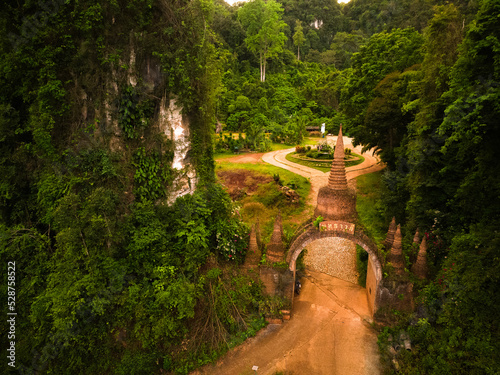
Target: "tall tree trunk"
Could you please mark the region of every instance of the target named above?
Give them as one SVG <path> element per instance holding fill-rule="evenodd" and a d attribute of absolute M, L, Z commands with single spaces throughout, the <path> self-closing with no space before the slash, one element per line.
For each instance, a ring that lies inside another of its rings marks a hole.
<path fill-rule="evenodd" d="M 263 82 L 264 82 L 264 74 L 265 68 L 266 70 L 264 63 L 265 65 L 265 60 L 262 59 L 262 51 L 260 54 L 260 81 Z"/>
<path fill-rule="evenodd" d="M 298 46 L 298 51 L 297 60 L 301 61 L 300 60 L 300 46 Z"/>

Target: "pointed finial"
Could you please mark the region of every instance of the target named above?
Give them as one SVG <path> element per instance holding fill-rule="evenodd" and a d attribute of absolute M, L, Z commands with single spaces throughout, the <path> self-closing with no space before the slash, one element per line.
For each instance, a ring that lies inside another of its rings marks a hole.
<path fill-rule="evenodd" d="M 425 279 L 427 276 L 428 271 L 427 264 L 427 255 L 426 253 L 427 251 L 426 236 L 423 236 L 422 242 L 421 242 L 417 259 L 415 263 L 412 268 L 412 273 L 413 271 L 414 275 L 421 279 Z"/>
<path fill-rule="evenodd" d="M 418 244 L 420 241 L 420 237 L 419 230 L 417 227 L 416 232 L 413 239 L 413 243 L 414 243 Z"/>
<path fill-rule="evenodd" d="M 267 252 L 266 257 L 268 261 L 272 263 L 281 261 L 284 259 L 285 249 L 283 243 L 283 233 L 281 221 L 281 216 L 278 214 L 277 218 L 276 216 L 273 232 L 270 241 L 267 246 Z"/>
<path fill-rule="evenodd" d="M 394 239 L 392 247 L 389 256 L 389 260 L 394 268 L 396 275 L 404 275 L 404 264 L 402 250 L 402 238 L 400 225 L 398 224 L 396 231 L 394 235 Z"/>
<path fill-rule="evenodd" d="M 396 225 L 396 220 L 394 215 L 393 217 L 390 224 L 390 229 L 391 229 L 395 232 L 397 226 Z"/>
<path fill-rule="evenodd" d="M 342 128 L 342 124 L 340 124 L 339 133 L 338 135 L 334 153 L 334 159 L 339 159 L 343 161 L 344 161 L 345 156 L 343 138 Z"/>
<path fill-rule="evenodd" d="M 384 242 L 386 250 L 389 250 L 393 245 L 394 240 L 394 236 L 396 229 L 396 221 L 395 217 L 393 217 L 390 223 L 388 231 L 385 242 Z"/>
<path fill-rule="evenodd" d="M 339 130 L 339 134 L 337 138 L 337 142 L 335 147 L 334 156 L 329 176 L 328 185 L 329 188 L 335 190 L 347 190 L 347 181 L 345 169 L 345 162 L 344 157 L 345 157 L 343 140 L 342 129 L 342 124 Z"/>
<path fill-rule="evenodd" d="M 257 237 L 258 223 L 256 223 L 252 226 L 250 234 L 249 245 L 244 263 L 244 267 L 248 269 L 258 267 L 260 260 L 261 256 L 258 244 Z"/>
<path fill-rule="evenodd" d="M 278 215 L 276 216 L 274 225 L 273 232 L 270 242 L 273 243 L 281 243 L 282 241 L 282 233 L 283 233 L 281 216 L 278 212 Z"/>

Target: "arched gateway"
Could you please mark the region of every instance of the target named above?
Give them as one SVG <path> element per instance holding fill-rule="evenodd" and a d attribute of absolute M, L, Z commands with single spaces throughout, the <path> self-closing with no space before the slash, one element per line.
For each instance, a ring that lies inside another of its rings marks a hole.
<path fill-rule="evenodd" d="M 306 246 L 317 240 L 328 238 L 343 238 L 361 246 L 369 255 L 366 283 L 367 297 L 373 314 L 378 308 L 381 294 L 380 290 L 382 278 L 382 267 L 377 255 L 378 251 L 376 244 L 353 223 L 357 221 L 356 202 L 356 193 L 348 187 L 345 170 L 343 135 L 341 125 L 335 149 L 333 162 L 329 177 L 328 184 L 320 189 L 318 193 L 317 206 L 314 213 L 315 217 L 321 216 L 325 221 L 321 222 L 317 229 L 311 221 L 298 229 L 287 253 L 287 262 L 291 271 L 295 274 L 297 258 Z"/>
<path fill-rule="evenodd" d="M 293 241 L 288 251 L 286 260 L 289 265 L 289 269 L 295 273 L 297 259 L 302 251 L 310 244 L 315 241 L 326 238 L 343 238 L 361 246 L 369 254 L 366 281 L 366 290 L 369 303 L 372 313 L 375 313 L 379 305 L 380 293 L 380 289 L 382 278 L 382 267 L 377 255 L 377 247 L 372 240 L 361 231 L 355 229 L 355 224 L 340 222 L 324 222 L 325 224 L 318 229 L 311 223 L 301 228 L 300 231 Z"/>

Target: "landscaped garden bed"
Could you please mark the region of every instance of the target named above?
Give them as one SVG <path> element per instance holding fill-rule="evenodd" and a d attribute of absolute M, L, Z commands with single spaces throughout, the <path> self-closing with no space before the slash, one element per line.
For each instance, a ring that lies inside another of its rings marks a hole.
<path fill-rule="evenodd" d="M 324 152 L 316 152 L 316 151 L 311 154 L 301 153 L 294 152 L 287 155 L 286 159 L 292 162 L 302 165 L 317 169 L 324 172 L 328 172 L 330 170 L 333 159 L 332 153 Z M 345 156 L 346 167 L 350 167 L 361 163 L 364 161 L 364 157 L 358 154 L 350 153 Z"/>

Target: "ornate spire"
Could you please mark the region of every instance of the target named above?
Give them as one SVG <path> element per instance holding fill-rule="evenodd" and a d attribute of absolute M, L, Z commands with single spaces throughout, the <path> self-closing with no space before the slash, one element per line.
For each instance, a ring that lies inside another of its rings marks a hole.
<path fill-rule="evenodd" d="M 331 169 L 329 176 L 328 184 L 319 189 L 317 200 L 317 205 L 314 213 L 314 217 L 321 216 L 326 220 L 335 220 L 351 222 L 356 220 L 357 216 L 356 207 L 356 195 L 354 190 L 348 187 L 346 177 L 344 157 L 344 147 L 342 129 L 342 125 L 340 128 Z"/>
<path fill-rule="evenodd" d="M 396 220 L 394 216 L 389 226 L 389 227 L 385 242 L 384 243 L 386 250 L 390 250 L 393 245 L 394 239 L 394 235 L 396 231 Z"/>
<path fill-rule="evenodd" d="M 279 210 L 277 217 L 276 215 L 272 236 L 270 242 L 271 243 L 281 243 L 282 241 L 283 232 L 282 225 L 282 220 L 281 215 Z"/>
<path fill-rule="evenodd" d="M 283 244 L 282 237 L 283 232 L 282 225 L 281 216 L 279 212 L 275 220 L 273 233 L 272 234 L 271 239 L 267 247 L 267 251 L 266 258 L 270 263 L 278 262 L 283 260 L 285 251 Z"/>
<path fill-rule="evenodd" d="M 419 244 L 418 243 L 420 242 L 420 238 L 419 229 L 417 228 L 416 232 L 413 239 L 413 243 Z"/>
<path fill-rule="evenodd" d="M 396 275 L 404 275 L 404 264 L 402 250 L 402 238 L 400 226 L 399 224 L 394 235 L 394 239 L 388 259 L 394 268 Z"/>
<path fill-rule="evenodd" d="M 254 268 L 258 267 L 261 257 L 257 239 L 258 227 L 258 221 L 256 224 L 252 225 L 249 242 L 249 248 L 248 248 L 244 264 L 244 267 L 248 269 L 250 268 Z"/>
<path fill-rule="evenodd" d="M 425 279 L 427 276 L 428 269 L 427 268 L 427 259 L 426 252 L 427 250 L 426 237 L 424 236 L 420 245 L 418 256 L 416 261 L 412 267 L 412 271 L 414 275 L 421 279 Z"/>
<path fill-rule="evenodd" d="M 347 182 L 345 170 L 345 156 L 343 138 L 342 127 L 341 123 L 338 135 L 334 153 L 334 157 L 331 168 L 328 183 L 328 187 L 334 190 L 347 190 Z"/>

